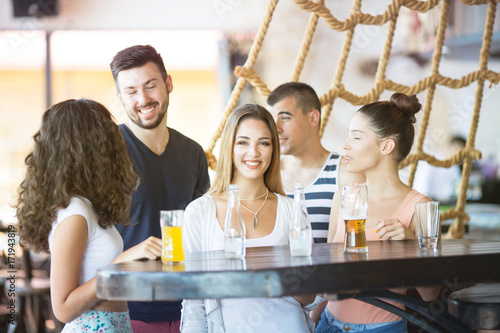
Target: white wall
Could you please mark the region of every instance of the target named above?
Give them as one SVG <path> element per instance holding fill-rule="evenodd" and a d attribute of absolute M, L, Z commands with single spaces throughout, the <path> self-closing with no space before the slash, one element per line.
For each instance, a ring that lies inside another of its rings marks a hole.
<path fill-rule="evenodd" d="M 60 6 L 59 16 L 39 19 L 13 18 L 12 0 L 0 0 L 0 30 L 57 30 L 61 29 L 74 30 L 152 30 L 175 29 L 213 29 L 229 31 L 252 30 L 259 26 L 268 3 L 267 0 L 147 0 L 140 1 L 134 0 L 59 0 Z"/>

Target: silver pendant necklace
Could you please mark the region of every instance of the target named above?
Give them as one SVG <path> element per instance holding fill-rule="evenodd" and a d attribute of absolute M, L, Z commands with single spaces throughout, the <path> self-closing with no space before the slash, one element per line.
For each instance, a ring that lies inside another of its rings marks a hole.
<path fill-rule="evenodd" d="M 259 209 L 255 212 L 251 210 L 245 206 L 240 203 L 241 208 L 242 207 L 251 213 L 254 214 L 253 222 L 253 226 L 255 230 L 258 226 L 259 220 L 257 216 L 266 203 L 267 202 L 269 190 L 266 187 L 265 199 L 263 203 Z M 240 200 L 241 202 L 241 199 Z"/>

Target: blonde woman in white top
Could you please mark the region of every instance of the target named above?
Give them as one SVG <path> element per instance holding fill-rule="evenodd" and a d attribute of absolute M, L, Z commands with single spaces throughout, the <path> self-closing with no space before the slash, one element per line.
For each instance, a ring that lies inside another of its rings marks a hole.
<path fill-rule="evenodd" d="M 223 231 L 228 199 L 228 189 L 230 184 L 238 184 L 242 215 L 246 229 L 246 247 L 281 245 L 288 245 L 288 224 L 291 219 L 292 209 L 292 201 L 284 195 L 280 176 L 279 139 L 275 123 L 271 115 L 264 107 L 254 104 L 245 104 L 234 110 L 228 119 L 221 140 L 220 153 L 214 182 L 207 194 L 191 203 L 185 210 L 185 250 L 187 254 L 204 251 L 219 250 L 224 249 L 224 240 Z M 184 300 L 181 328 L 181 332 L 314 332 L 314 326 L 307 313 L 315 307 L 315 294 L 297 297 L 269 298 L 246 298 L 194 300 Z M 254 218 L 258 219 L 257 225 L 254 224 Z"/>

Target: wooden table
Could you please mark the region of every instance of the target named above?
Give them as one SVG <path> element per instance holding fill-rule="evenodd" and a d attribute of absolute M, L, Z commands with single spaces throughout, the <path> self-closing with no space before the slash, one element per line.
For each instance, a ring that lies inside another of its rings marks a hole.
<path fill-rule="evenodd" d="M 159 261 L 138 261 L 109 266 L 99 270 L 97 274 L 97 294 L 100 299 L 146 301 L 207 298 L 248 297 L 271 297 L 312 293 L 328 293 L 330 298 L 356 297 L 362 299 L 397 299 L 384 293 L 388 288 L 425 286 L 500 281 L 500 242 L 462 239 L 458 240 L 441 240 L 436 251 L 421 250 L 416 241 L 390 241 L 368 242 L 368 253 L 364 255 L 344 254 L 342 243 L 314 244 L 311 257 L 290 257 L 288 246 L 248 248 L 246 258 L 242 260 L 226 259 L 222 250 L 196 254 L 180 265 L 164 265 Z M 397 300 L 408 306 L 413 307 L 406 298 Z"/>

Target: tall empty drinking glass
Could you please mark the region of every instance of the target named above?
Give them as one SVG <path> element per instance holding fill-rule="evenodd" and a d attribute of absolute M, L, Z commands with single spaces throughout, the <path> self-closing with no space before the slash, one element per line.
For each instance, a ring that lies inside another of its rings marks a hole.
<path fill-rule="evenodd" d="M 435 201 L 429 201 L 427 202 L 419 202 L 415 203 L 415 214 L 417 222 L 417 237 L 419 242 L 420 248 L 432 249 L 436 249 L 438 240 L 440 224 L 439 207 L 439 202 Z"/>
<path fill-rule="evenodd" d="M 162 252 L 161 259 L 163 263 L 172 263 L 181 262 L 185 260 L 182 240 L 183 210 L 165 210 L 160 212 L 160 222 L 162 237 Z"/>
<path fill-rule="evenodd" d="M 343 186 L 341 194 L 341 203 L 342 215 L 345 222 L 345 230 L 344 251 L 354 253 L 364 253 L 368 251 L 365 232 L 365 224 L 367 216 L 368 206 L 368 192 L 365 184 L 360 184 L 356 185 L 349 185 Z"/>

